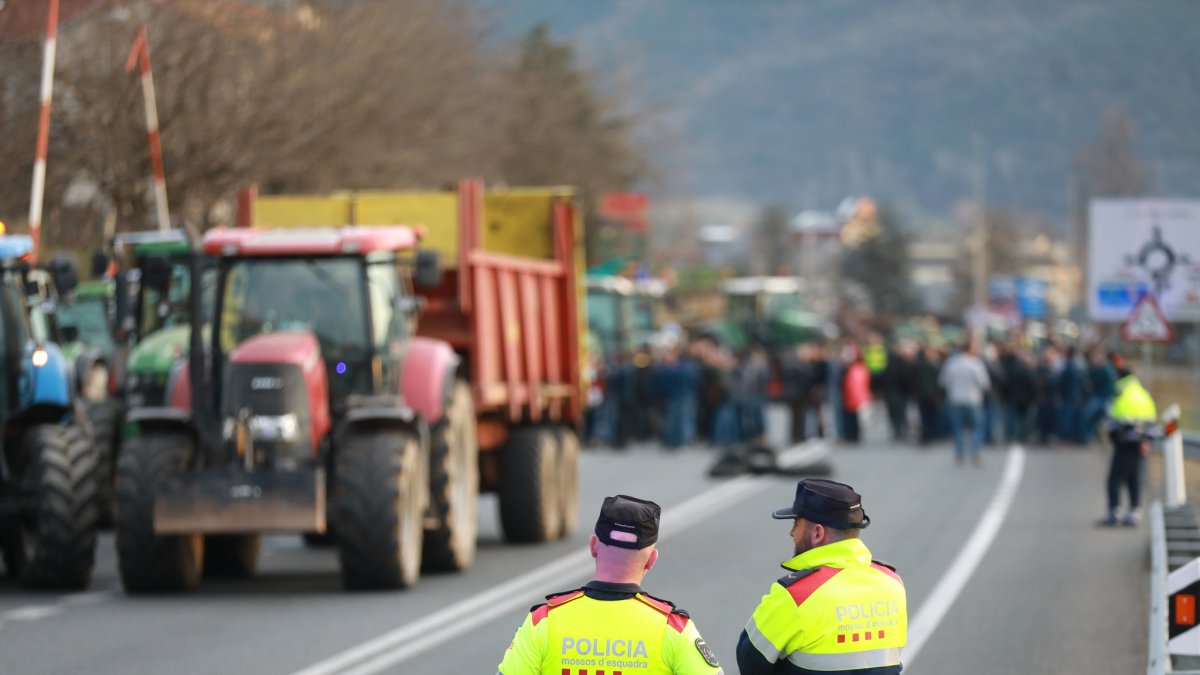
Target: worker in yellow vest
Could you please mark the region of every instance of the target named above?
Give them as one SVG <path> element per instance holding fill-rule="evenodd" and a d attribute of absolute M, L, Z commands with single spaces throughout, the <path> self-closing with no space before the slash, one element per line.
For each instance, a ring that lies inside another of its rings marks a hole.
<path fill-rule="evenodd" d="M 888 352 L 882 335 L 878 333 L 871 333 L 868 343 L 863 349 L 863 356 L 864 364 L 870 374 L 871 390 L 876 397 L 882 398 L 882 380 L 889 361 Z"/>
<path fill-rule="evenodd" d="M 1145 457 L 1149 454 L 1151 432 L 1157 419 L 1156 405 L 1151 395 L 1128 368 L 1118 370 L 1117 393 L 1109 411 L 1109 436 L 1114 447 L 1107 482 L 1108 512 L 1101 524 L 1111 526 L 1119 523 L 1129 526 L 1136 526 L 1139 519 L 1140 493 L 1145 467 Z M 1129 506 L 1123 518 L 1118 521 L 1119 494 L 1122 487 L 1126 487 L 1129 497 Z"/>
<path fill-rule="evenodd" d="M 497 670 L 502 675 L 577 675 L 621 672 L 642 675 L 719 675 L 723 672 L 713 651 L 702 638 L 688 614 L 671 603 L 645 593 L 639 585 L 658 559 L 656 543 L 661 510 L 658 504 L 623 495 L 606 498 L 588 546 L 595 561 L 596 578 L 579 589 L 547 596 L 547 602 L 533 607 L 516 634 Z"/>
<path fill-rule="evenodd" d="M 907 604 L 904 584 L 892 565 L 875 561 L 858 534 L 871 523 L 862 507 L 860 495 L 847 485 L 826 479 L 801 479 L 792 506 L 774 512 L 773 518 L 793 520 L 794 557 L 781 565 L 790 572 L 771 586 L 742 632 L 737 648 L 737 663 L 743 675 L 764 675 L 770 673 L 849 673 L 879 675 L 895 675 L 901 672 L 901 651 L 907 640 Z"/>

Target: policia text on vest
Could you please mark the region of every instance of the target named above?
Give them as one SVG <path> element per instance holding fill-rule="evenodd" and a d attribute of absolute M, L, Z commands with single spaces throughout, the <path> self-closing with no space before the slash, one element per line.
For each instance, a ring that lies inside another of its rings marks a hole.
<path fill-rule="evenodd" d="M 579 589 L 547 596 L 547 602 L 533 607 L 522 623 L 497 670 L 503 675 L 661 675 L 719 675 L 723 672 L 717 659 L 686 612 L 641 590 L 640 584 L 659 556 L 655 545 L 661 511 L 657 504 L 622 495 L 605 499 L 589 546 L 596 563 L 596 578 Z"/>
<path fill-rule="evenodd" d="M 904 584 L 892 566 L 871 559 L 871 554 L 857 533 L 871 523 L 861 506 L 861 496 L 847 485 L 820 479 L 806 479 L 799 481 L 793 506 L 775 511 L 774 518 L 793 520 L 792 532 L 796 556 L 781 565 L 790 573 L 779 579 L 761 601 L 740 637 L 737 649 L 738 666 L 744 675 L 775 673 L 854 673 L 858 675 L 896 675 L 901 672 L 901 650 L 907 641 L 907 608 Z"/>

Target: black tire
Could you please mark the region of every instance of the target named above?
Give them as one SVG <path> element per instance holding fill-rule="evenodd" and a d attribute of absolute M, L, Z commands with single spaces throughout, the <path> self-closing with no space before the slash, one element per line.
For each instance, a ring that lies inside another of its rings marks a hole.
<path fill-rule="evenodd" d="M 302 538 L 305 545 L 310 548 L 330 548 L 336 544 L 336 536 L 331 530 L 327 529 L 325 533 L 309 532 L 303 533 Z"/>
<path fill-rule="evenodd" d="M 476 551 L 479 479 L 478 450 L 473 406 L 469 386 L 459 382 L 455 387 L 450 406 L 445 415 L 432 429 L 429 465 L 430 492 L 428 513 L 437 526 L 424 532 L 423 569 L 427 571 L 461 571 L 471 567 Z"/>
<path fill-rule="evenodd" d="M 506 540 L 516 543 L 545 542 L 558 538 L 562 528 L 562 507 L 559 488 L 559 454 L 557 437 L 551 428 L 525 427 L 512 430 L 502 449 L 499 494 L 500 519 Z"/>
<path fill-rule="evenodd" d="M 87 407 L 87 415 L 93 430 L 93 444 L 96 454 L 99 515 L 99 523 L 101 527 L 111 527 L 114 507 L 114 485 L 116 464 L 115 449 L 117 441 L 119 420 L 119 404 L 113 400 L 99 403 L 90 403 Z"/>
<path fill-rule="evenodd" d="M 428 500 L 428 475 L 417 438 L 403 431 L 380 430 L 374 431 L 350 432 L 337 452 L 333 501 L 334 524 L 344 587 L 351 589 L 389 589 L 411 587 L 419 578 L 422 555 L 424 513 Z"/>
<path fill-rule="evenodd" d="M 205 577 L 214 578 L 218 577 L 243 579 L 253 577 L 257 572 L 260 556 L 262 540 L 259 534 L 244 534 L 240 535 L 205 535 L 204 548 L 204 562 L 203 569 Z"/>
<path fill-rule="evenodd" d="M 559 537 L 564 538 L 572 534 L 578 525 L 579 503 L 579 489 L 578 491 L 580 441 L 574 430 L 564 426 L 555 428 L 559 449 L 559 461 L 558 468 L 561 521 Z"/>
<path fill-rule="evenodd" d="M 170 475 L 185 472 L 193 447 L 193 440 L 185 433 L 149 432 L 143 430 L 140 435 L 125 439 L 122 443 L 116 472 L 114 525 L 120 575 L 127 593 L 169 592 L 195 589 L 203 574 L 204 554 L 204 537 L 198 534 L 156 536 L 153 524 L 153 509 L 156 487 Z"/>
<path fill-rule="evenodd" d="M 90 582 L 94 565 L 98 513 L 95 457 L 91 440 L 84 429 L 77 426 L 37 425 L 27 431 L 22 440 L 21 488 L 24 493 L 35 497 L 36 508 L 21 515 L 20 524 L 5 540 L 5 561 L 11 573 L 20 575 L 23 585 L 32 588 L 85 589 Z"/>

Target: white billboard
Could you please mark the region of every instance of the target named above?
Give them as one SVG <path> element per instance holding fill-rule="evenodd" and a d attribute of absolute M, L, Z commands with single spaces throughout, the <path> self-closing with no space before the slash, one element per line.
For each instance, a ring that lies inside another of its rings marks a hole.
<path fill-rule="evenodd" d="M 1091 320 L 1102 322 L 1123 322 L 1129 317 L 1142 293 L 1153 293 L 1170 321 L 1200 321 L 1200 200 L 1106 199 L 1091 201 L 1088 258 L 1088 306 Z"/>

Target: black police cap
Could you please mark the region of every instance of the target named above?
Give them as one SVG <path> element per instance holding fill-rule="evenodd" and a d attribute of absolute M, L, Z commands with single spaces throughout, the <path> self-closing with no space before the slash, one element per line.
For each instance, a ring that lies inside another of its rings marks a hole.
<path fill-rule="evenodd" d="M 848 485 L 827 479 L 806 478 L 798 482 L 793 506 L 774 511 L 772 517 L 776 519 L 790 519 L 801 518 L 830 527 L 841 530 L 866 528 L 871 523 L 861 504 L 861 495 Z"/>
<path fill-rule="evenodd" d="M 661 507 L 656 503 L 624 495 L 605 498 L 595 528 L 595 533 L 598 539 L 608 545 L 635 550 L 644 548 L 657 542 Z"/>

